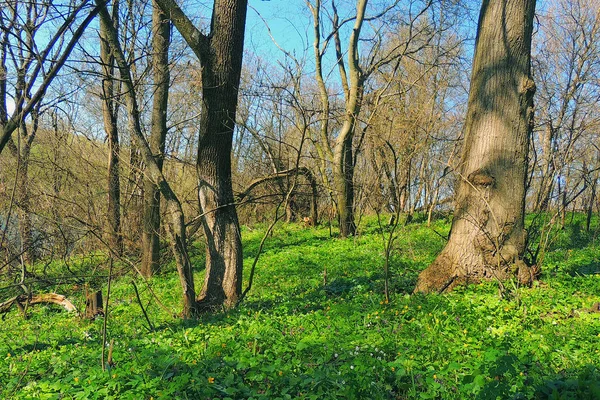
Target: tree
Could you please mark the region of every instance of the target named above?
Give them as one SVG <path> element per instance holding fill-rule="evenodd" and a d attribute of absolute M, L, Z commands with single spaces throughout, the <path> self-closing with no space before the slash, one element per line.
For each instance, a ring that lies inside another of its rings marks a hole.
<path fill-rule="evenodd" d="M 321 104 L 321 121 L 316 146 L 321 161 L 321 172 L 324 176 L 331 170 L 330 192 L 336 206 L 340 225 L 340 236 L 344 237 L 354 235 L 356 230 L 355 219 L 355 193 L 354 170 L 356 163 L 356 157 L 377 107 L 364 110 L 366 84 L 375 72 L 392 64 L 397 64 L 403 57 L 415 54 L 428 44 L 432 37 L 426 23 L 422 23 L 428 10 L 432 4 L 431 0 L 407 2 L 405 9 L 397 11 L 406 15 L 406 19 L 400 22 L 408 31 L 407 35 L 395 43 L 384 51 L 384 41 L 395 34 L 397 24 L 384 18 L 399 5 L 399 1 L 389 2 L 388 6 L 371 16 L 367 15 L 368 0 L 357 0 L 354 15 L 341 21 L 335 0 L 331 2 L 330 33 L 324 36 L 324 27 L 323 14 L 327 15 L 321 0 L 317 0 L 313 3 L 306 1 L 313 18 L 315 69 L 315 77 L 318 85 Z M 338 69 L 343 93 L 343 110 L 335 122 L 339 121 L 339 128 L 331 122 L 334 102 L 330 100 L 331 94 L 324 77 L 324 56 L 332 41 L 335 52 L 335 63 Z M 354 22 L 349 34 L 346 49 L 342 44 L 344 38 L 342 29 L 351 22 Z M 368 22 L 369 28 L 367 38 L 361 38 L 361 33 Z M 356 135 L 361 137 L 355 141 Z M 421 40 L 415 40 L 418 36 Z"/>
<path fill-rule="evenodd" d="M 510 0 L 496 1 L 484 0 L 480 11 L 463 146 L 455 204 L 454 218 L 448 243 L 432 264 L 420 274 L 415 292 L 446 291 L 461 283 L 475 282 L 484 279 L 506 279 L 516 272 L 523 281 L 531 282 L 531 270 L 522 259 L 525 249 L 524 213 L 528 142 L 532 129 L 534 83 L 531 76 L 531 46 L 535 0 Z"/>
<path fill-rule="evenodd" d="M 55 79 L 77 41 L 96 14 L 98 9 L 89 9 L 89 3 L 85 0 L 80 2 L 72 2 L 66 14 L 50 3 L 27 1 L 15 1 L 5 4 L 0 11 L 0 154 L 7 144 L 11 153 L 17 160 L 17 185 L 16 202 L 18 207 L 19 231 L 21 246 L 20 253 L 25 265 L 36 261 L 34 245 L 29 178 L 30 156 L 32 146 L 38 132 L 40 116 L 44 110 L 42 103 L 51 83 Z M 12 138 L 12 133 L 18 131 L 16 143 Z M 45 98 L 48 103 L 60 100 Z M 8 109 L 11 102 L 14 107 L 12 111 Z M 81 15 L 86 16 L 81 21 Z"/>
<path fill-rule="evenodd" d="M 564 217 L 565 208 L 582 193 L 580 185 L 584 184 L 587 174 L 579 163 L 582 153 L 587 153 L 593 148 L 595 140 L 589 137 L 597 120 L 596 108 L 600 94 L 600 85 L 597 78 L 597 66 L 600 61 L 600 16 L 597 11 L 600 4 L 597 0 L 591 1 L 576 0 L 570 1 L 562 0 L 554 3 L 540 19 L 540 38 L 534 57 L 534 67 L 538 89 L 536 97 L 540 128 L 537 136 L 533 138 L 533 208 L 537 211 L 548 211 L 553 199 L 557 199 L 557 208 Z M 591 161 L 592 171 L 596 164 Z M 589 191 L 593 191 L 592 184 Z"/>
<path fill-rule="evenodd" d="M 238 106 L 238 129 L 234 145 L 234 158 L 237 162 L 237 166 L 234 170 L 234 181 L 241 186 L 241 193 L 237 197 L 245 204 L 252 204 L 250 216 L 262 218 L 267 217 L 262 206 L 272 210 L 278 208 L 277 204 L 285 202 L 286 222 L 292 222 L 306 217 L 312 225 L 318 223 L 318 187 L 313 173 L 306 163 L 307 139 L 315 113 L 312 106 L 303 97 L 303 65 L 295 56 L 279 47 L 285 53 L 285 59 L 273 64 L 259 58 L 247 62 L 243 72 L 240 102 Z M 298 175 L 303 175 L 305 179 L 298 180 Z"/>
<path fill-rule="evenodd" d="M 160 190 L 165 199 L 169 216 L 169 229 L 170 243 L 178 271 L 183 292 L 183 308 L 182 315 L 186 318 L 193 316 L 197 311 L 192 265 L 187 250 L 187 237 L 183 211 L 181 203 L 164 176 L 142 132 L 140 113 L 130 69 L 118 40 L 118 36 L 107 8 L 103 7 L 100 11 L 100 30 L 106 33 L 105 37 L 114 57 L 125 92 L 125 101 L 127 105 L 129 128 L 135 138 L 143 160 L 146 166 L 145 174 Z"/>
<path fill-rule="evenodd" d="M 108 199 L 107 215 L 108 229 L 108 242 L 116 253 L 121 255 L 123 251 L 123 237 L 121 231 L 121 210 L 120 199 L 121 195 L 120 182 L 120 169 L 119 162 L 120 152 L 118 122 L 118 114 L 119 108 L 118 97 L 118 81 L 114 78 L 115 62 L 106 36 L 110 34 L 101 28 L 100 33 L 100 59 L 102 66 L 102 107 L 104 127 L 108 141 L 108 183 L 107 187 Z M 119 25 L 119 1 L 115 0 L 112 5 L 111 21 L 116 30 Z"/>
<path fill-rule="evenodd" d="M 202 102 L 203 108 L 200 120 L 197 166 L 199 181 L 199 198 L 203 227 L 206 239 L 206 263 L 205 282 L 198 299 L 198 309 L 210 309 L 222 306 L 231 307 L 236 304 L 241 294 L 243 261 L 240 229 L 235 207 L 231 177 L 231 154 L 242 63 L 247 0 L 214 0 L 209 34 L 204 34 L 196 27 L 173 0 L 156 0 L 160 7 L 169 17 L 198 58 L 202 67 Z"/>
<path fill-rule="evenodd" d="M 64 13 L 50 3 L 23 2 L 17 1 L 1 9 L 0 22 L 3 26 L 0 45 L 0 154 L 9 141 L 12 134 L 18 127 L 38 105 L 46 93 L 50 85 L 59 73 L 86 28 L 99 12 L 100 7 L 96 6 L 91 8 L 88 0 L 67 6 L 68 12 Z M 7 60 L 11 60 L 17 69 L 22 69 L 20 79 L 25 86 L 18 88 L 14 86 L 16 91 L 12 99 L 15 105 L 12 115 L 8 116 L 8 84 L 15 85 L 10 74 L 18 75 L 7 64 Z M 33 37 L 40 28 L 42 23 L 39 19 L 46 21 L 49 28 L 44 34 L 45 40 L 29 49 L 23 41 Z M 37 23 L 29 25 L 22 19 L 23 15 L 38 17 Z M 35 13 L 21 13 L 27 6 L 36 9 Z M 86 17 L 79 21 L 82 14 Z M 24 35 L 16 34 L 20 30 Z"/>
<path fill-rule="evenodd" d="M 160 9 L 157 4 L 154 4 L 152 20 L 153 29 L 152 48 L 153 46 L 152 66 L 155 88 L 153 96 L 153 101 L 151 121 L 151 132 L 149 142 L 152 152 L 161 171 L 163 166 L 167 128 L 167 109 L 170 79 L 169 63 L 170 24 L 167 17 Z M 146 179 L 144 186 L 144 209 L 142 243 L 142 260 L 141 271 L 146 276 L 150 276 L 159 268 L 160 244 L 159 236 L 160 228 L 160 191 L 151 180 Z"/>

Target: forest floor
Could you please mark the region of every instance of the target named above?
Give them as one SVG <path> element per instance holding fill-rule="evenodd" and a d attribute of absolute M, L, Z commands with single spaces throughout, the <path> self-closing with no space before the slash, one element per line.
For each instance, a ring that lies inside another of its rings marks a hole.
<path fill-rule="evenodd" d="M 153 327 L 149 326 L 138 301 L 130 273 L 113 280 L 109 302 L 105 353 L 109 353 L 108 344 L 113 341 L 112 364 L 101 370 L 104 317 L 86 320 L 57 306 L 32 305 L 25 321 L 16 308 L 4 315 L 0 327 L 0 399 L 288 399 L 293 398 L 332 399 L 600 399 L 600 236 L 596 225 L 587 234 L 579 217 L 557 232 L 544 261 L 541 280 L 528 289 L 509 285 L 501 297 L 497 282 L 475 285 L 442 295 L 411 295 L 418 273 L 430 263 L 443 246 L 449 227 L 448 221 L 437 221 L 430 228 L 419 222 L 400 227 L 391 260 L 391 299 L 386 303 L 383 293 L 384 243 L 375 218 L 362 220 L 359 237 L 342 240 L 330 237 L 329 227 L 307 228 L 297 225 L 278 225 L 266 244 L 257 266 L 254 287 L 239 308 L 187 322 L 169 314 L 180 310 L 180 286 L 172 266 L 148 283 L 135 277 L 141 301 Z M 40 283 L 33 289 L 66 294 L 80 310 L 85 309 L 82 280 L 102 287 L 106 301 L 106 257 L 96 253 L 70 262 L 70 271 L 87 276 L 76 282 L 60 262 L 44 265 L 46 284 Z M 243 229 L 246 275 L 260 244 L 264 228 Z M 195 265 L 204 265 L 200 246 L 195 248 Z M 0 302 L 9 297 L 9 290 L 0 290 Z M 203 272 L 199 267 L 196 283 L 201 285 Z M 127 266 L 115 264 L 115 271 L 122 272 Z M 13 282 L 0 282 L 2 288 Z"/>

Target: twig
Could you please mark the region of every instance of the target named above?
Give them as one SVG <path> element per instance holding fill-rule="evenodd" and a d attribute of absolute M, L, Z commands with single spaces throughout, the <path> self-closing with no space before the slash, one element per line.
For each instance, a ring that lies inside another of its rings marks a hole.
<path fill-rule="evenodd" d="M 149 331 L 151 332 L 155 329 L 154 328 L 149 318 L 140 298 L 137 286 L 134 280 L 131 281 L 136 295 L 136 297 L 139 305 L 147 322 L 149 327 Z"/>
<path fill-rule="evenodd" d="M 111 281 L 113 265 L 113 257 L 110 258 L 109 271 L 107 291 L 106 302 L 104 310 L 103 330 L 102 345 L 102 349 L 101 360 L 102 370 L 104 371 L 106 370 L 105 359 L 106 335 L 107 333 L 107 323 L 109 311 L 109 304 L 111 285 Z M 109 356 L 113 356 L 110 353 Z M 110 359 L 109 362 L 110 365 Z"/>

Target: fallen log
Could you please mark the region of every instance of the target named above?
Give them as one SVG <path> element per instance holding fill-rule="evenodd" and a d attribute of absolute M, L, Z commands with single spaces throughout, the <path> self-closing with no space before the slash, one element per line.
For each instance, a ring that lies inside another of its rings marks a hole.
<path fill-rule="evenodd" d="M 12 306 L 16 304 L 22 311 L 23 308 L 23 304 L 27 304 L 31 305 L 43 303 L 48 303 L 62 306 L 66 311 L 73 312 L 77 312 L 77 308 L 63 295 L 52 293 L 33 295 L 30 297 L 24 294 L 17 296 L 2 303 L 0 303 L 0 313 L 5 313 L 9 311 Z"/>

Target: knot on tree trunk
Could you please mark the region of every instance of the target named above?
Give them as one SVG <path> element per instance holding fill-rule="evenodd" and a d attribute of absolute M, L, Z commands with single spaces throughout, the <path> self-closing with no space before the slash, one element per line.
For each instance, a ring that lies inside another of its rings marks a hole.
<path fill-rule="evenodd" d="M 480 169 L 470 173 L 467 180 L 475 186 L 483 187 L 485 188 L 494 186 L 496 181 L 494 177 L 487 171 L 483 169 Z"/>
<path fill-rule="evenodd" d="M 530 77 L 526 76 L 526 77 L 521 78 L 521 80 L 519 88 L 519 93 L 524 95 L 533 97 L 534 94 L 536 90 L 536 86 L 534 80 Z"/>

